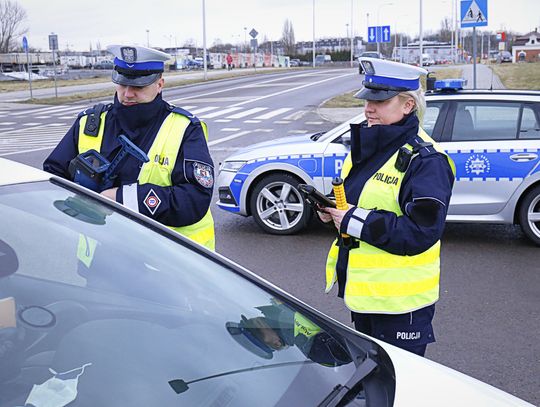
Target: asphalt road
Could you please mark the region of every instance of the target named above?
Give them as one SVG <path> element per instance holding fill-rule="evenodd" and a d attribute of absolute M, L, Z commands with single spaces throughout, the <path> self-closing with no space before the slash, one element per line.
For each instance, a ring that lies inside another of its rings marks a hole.
<path fill-rule="evenodd" d="M 540 347 L 538 343 L 540 314 L 540 256 L 538 248 L 528 242 L 517 226 L 448 224 L 442 242 L 442 270 L 441 295 L 435 318 L 437 342 L 428 347 L 427 357 L 484 381 L 535 404 L 540 404 Z M 188 107 L 209 123 L 211 152 L 216 165 L 237 148 L 260 141 L 330 129 L 335 125 L 320 118 L 317 107 L 325 99 L 360 87 L 360 79 L 355 68 L 269 75 L 214 82 L 166 91 L 165 97 L 180 106 Z M 217 251 L 288 291 L 302 300 L 345 324 L 349 324 L 349 314 L 334 293 L 324 295 L 324 262 L 334 231 L 314 221 L 305 232 L 295 236 L 275 236 L 263 234 L 251 218 L 244 218 L 219 210 L 214 205 L 212 209 L 216 223 Z M 44 158 L 82 106 L 65 106 L 63 111 L 40 106 L 4 106 L 0 105 L 0 121 L 14 123 L 0 128 L 0 155 L 40 167 Z"/>

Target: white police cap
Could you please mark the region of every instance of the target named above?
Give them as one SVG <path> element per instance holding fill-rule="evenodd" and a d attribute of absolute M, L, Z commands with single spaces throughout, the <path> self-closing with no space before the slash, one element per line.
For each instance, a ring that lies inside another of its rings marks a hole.
<path fill-rule="evenodd" d="M 397 95 L 398 93 L 406 91 L 416 90 L 420 88 L 420 75 L 424 75 L 428 73 L 426 69 L 406 64 L 374 58 L 362 57 L 359 60 L 365 73 L 365 78 L 362 83 L 364 88 L 354 95 L 356 98 L 370 100 L 386 100 Z"/>
<path fill-rule="evenodd" d="M 164 69 L 164 62 L 172 58 L 169 54 L 153 49 L 141 46 L 109 45 L 106 50 L 114 55 L 114 70 L 112 76 L 112 81 L 118 85 L 143 87 L 153 83 L 159 78 Z"/>

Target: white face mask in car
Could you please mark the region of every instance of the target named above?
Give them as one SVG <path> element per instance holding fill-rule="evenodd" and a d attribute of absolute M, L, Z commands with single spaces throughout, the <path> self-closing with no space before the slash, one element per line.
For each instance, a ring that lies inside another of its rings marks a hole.
<path fill-rule="evenodd" d="M 49 370 L 54 376 L 43 383 L 39 385 L 34 385 L 25 403 L 37 407 L 63 407 L 75 400 L 77 396 L 77 390 L 78 378 L 83 374 L 86 367 L 91 365 L 91 363 L 87 363 L 80 367 L 65 372 L 59 373 L 49 368 Z M 77 370 L 81 371 L 74 377 L 64 380 L 58 377 L 70 373 L 77 371 Z"/>

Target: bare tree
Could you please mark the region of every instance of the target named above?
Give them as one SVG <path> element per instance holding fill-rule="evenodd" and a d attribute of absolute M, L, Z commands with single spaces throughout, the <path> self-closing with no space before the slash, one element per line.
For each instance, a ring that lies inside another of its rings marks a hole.
<path fill-rule="evenodd" d="M 8 0 L 0 0 L 0 53 L 6 53 L 11 51 L 15 46 L 15 40 L 20 36 L 27 32 L 28 28 L 22 28 L 21 25 L 27 16 L 26 12 L 16 1 Z"/>
<path fill-rule="evenodd" d="M 282 35 L 282 42 L 284 49 L 285 55 L 296 55 L 296 45 L 294 31 L 291 20 L 286 19 L 283 26 Z"/>

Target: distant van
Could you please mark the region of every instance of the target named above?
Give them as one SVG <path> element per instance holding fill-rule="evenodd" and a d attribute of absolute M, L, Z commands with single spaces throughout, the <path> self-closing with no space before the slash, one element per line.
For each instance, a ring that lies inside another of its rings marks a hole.
<path fill-rule="evenodd" d="M 324 64 L 332 63 L 331 55 L 317 55 L 315 58 L 315 66 L 320 66 Z"/>
<path fill-rule="evenodd" d="M 435 62 L 433 58 L 432 58 L 430 54 L 422 54 L 422 65 L 425 66 L 430 66 L 435 64 Z"/>

